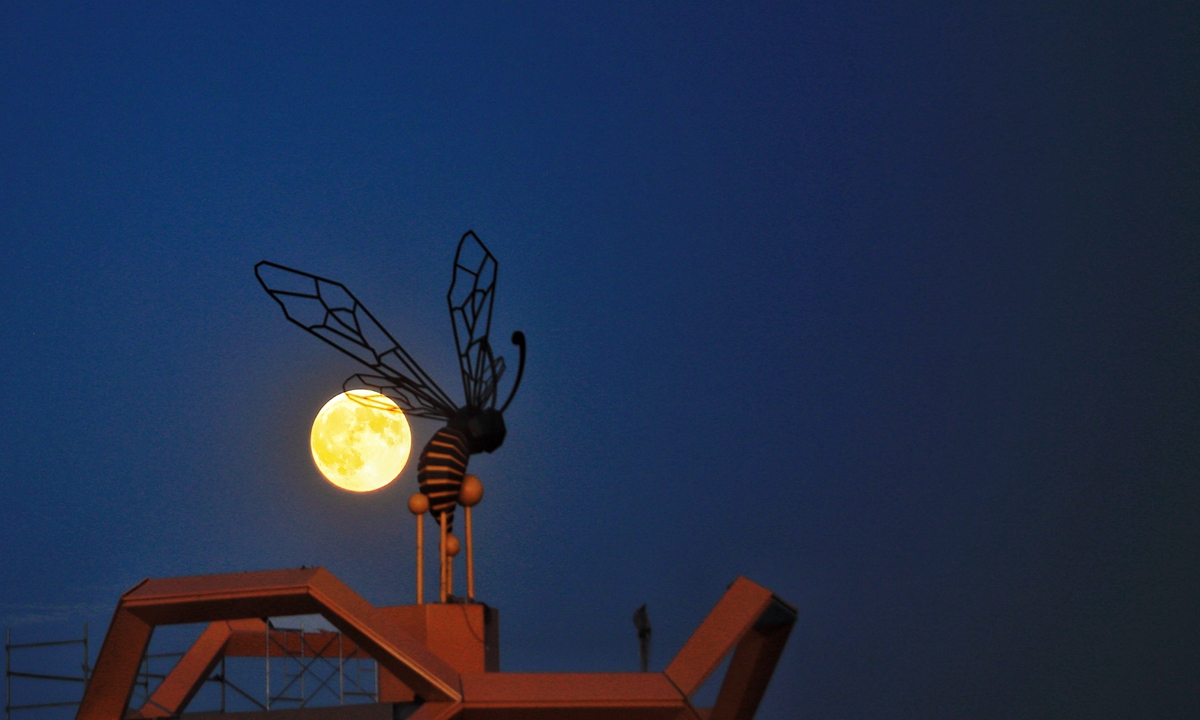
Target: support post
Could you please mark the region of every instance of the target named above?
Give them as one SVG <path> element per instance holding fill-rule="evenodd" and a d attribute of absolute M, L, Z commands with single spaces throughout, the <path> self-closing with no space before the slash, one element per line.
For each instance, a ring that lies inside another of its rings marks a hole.
<path fill-rule="evenodd" d="M 469 602 L 473 603 L 475 598 L 474 577 L 473 547 L 472 507 L 482 501 L 484 490 L 480 480 L 476 475 L 466 474 L 459 492 L 458 503 L 464 507 L 465 516 L 467 592 Z"/>
<path fill-rule="evenodd" d="M 440 602 L 444 604 L 448 600 L 447 575 L 448 556 L 447 549 L 447 517 L 445 511 L 439 516 L 440 530 Z"/>
<path fill-rule="evenodd" d="M 429 509 L 428 497 L 421 492 L 417 492 L 410 497 L 407 504 L 410 511 L 415 517 L 416 523 L 416 587 L 417 605 L 423 604 L 424 592 L 424 561 L 423 516 Z"/>
<path fill-rule="evenodd" d="M 473 603 L 475 598 L 474 584 L 473 559 L 472 513 L 470 505 L 464 508 L 464 513 L 466 548 L 466 563 L 468 600 Z"/>
<path fill-rule="evenodd" d="M 416 516 L 416 605 L 422 605 L 424 596 L 423 579 L 424 575 L 423 568 L 424 551 L 423 534 L 423 514 Z"/>

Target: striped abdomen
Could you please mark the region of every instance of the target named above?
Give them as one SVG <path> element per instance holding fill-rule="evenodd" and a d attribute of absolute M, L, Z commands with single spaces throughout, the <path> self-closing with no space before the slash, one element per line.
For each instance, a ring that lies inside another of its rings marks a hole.
<path fill-rule="evenodd" d="M 469 456 L 467 439 L 463 432 L 444 426 L 434 434 L 421 453 L 418 465 L 418 479 L 421 492 L 428 497 L 433 518 L 438 522 L 443 513 L 447 514 L 447 530 L 452 529 L 454 510 L 466 470 Z"/>

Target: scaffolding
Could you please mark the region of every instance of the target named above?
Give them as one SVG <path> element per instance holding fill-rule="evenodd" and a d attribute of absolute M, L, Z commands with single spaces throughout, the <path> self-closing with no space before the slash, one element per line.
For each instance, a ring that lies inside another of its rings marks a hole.
<path fill-rule="evenodd" d="M 88 627 L 85 622 L 82 637 L 78 639 L 24 643 L 12 643 L 12 628 L 6 628 L 5 658 L 6 697 L 5 710 L 5 720 L 12 720 L 13 712 L 40 709 L 76 706 L 80 705 L 80 700 L 44 702 L 13 704 L 13 680 L 28 681 L 38 681 L 38 684 L 51 683 L 69 683 L 72 687 L 77 685 L 81 696 L 91 674 L 91 668 L 89 662 L 89 636 Z M 13 669 L 14 653 L 21 654 L 38 649 L 69 646 L 80 646 L 82 651 L 81 675 L 73 675 L 42 673 Z"/>
<path fill-rule="evenodd" d="M 336 697 L 338 705 L 345 705 L 347 698 L 379 702 L 378 665 L 352 644 L 348 653 L 342 634 L 335 632 L 306 632 L 303 623 L 299 629 L 277 628 L 268 623 L 265 652 L 266 702 L 264 710 L 277 709 L 281 703 L 290 708 L 306 708 L 325 691 L 327 695 Z M 271 690 L 271 657 L 282 657 L 281 671 L 284 682 L 275 695 Z M 336 678 L 336 690 L 332 684 Z M 309 681 L 316 684 L 310 688 Z"/>
<path fill-rule="evenodd" d="M 256 643 L 243 634 L 239 642 L 226 647 L 214 669 L 205 680 L 205 685 L 214 684 L 219 687 L 218 712 L 227 712 L 229 698 L 240 697 L 258 710 L 285 709 L 379 701 L 379 665 L 339 632 L 307 631 L 302 623 L 299 628 L 276 627 L 270 621 Z M 88 627 L 85 623 L 83 635 L 80 639 L 13 643 L 11 627 L 6 632 L 6 691 L 5 720 L 14 720 L 14 712 L 76 706 L 91 674 Z M 135 706 L 157 705 L 153 699 L 155 690 L 169 675 L 185 652 L 148 652 L 142 657 L 134 688 Z M 22 662 L 22 654 L 43 648 L 78 646 L 82 651 L 81 675 L 29 671 Z M 17 704 L 13 700 L 14 681 L 23 682 L 69 684 L 78 690 L 77 699 Z M 261 695 L 249 689 L 254 682 L 230 677 L 228 659 L 263 657 Z"/>
<path fill-rule="evenodd" d="M 222 648 L 216 665 L 203 682 L 206 687 L 214 683 L 219 689 L 217 712 L 229 712 L 229 700 L 236 696 L 249 703 L 252 710 L 290 709 L 360 702 L 379 702 L 378 668 L 377 664 L 340 633 L 321 630 L 313 632 L 300 628 L 281 628 L 267 621 L 262 632 L 236 632 Z M 142 706 L 156 707 L 169 714 L 176 714 L 155 701 L 155 690 L 171 673 L 185 653 L 181 652 L 145 653 L 139 670 L 135 696 Z M 263 658 L 261 694 L 252 691 L 255 672 L 245 673 L 253 665 L 239 661 Z M 231 678 L 231 659 L 236 670 Z"/>

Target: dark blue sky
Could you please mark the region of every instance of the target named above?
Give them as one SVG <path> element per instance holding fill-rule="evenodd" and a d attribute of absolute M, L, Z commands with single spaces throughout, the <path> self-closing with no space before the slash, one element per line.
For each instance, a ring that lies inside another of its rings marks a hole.
<path fill-rule="evenodd" d="M 415 466 L 383 492 L 353 497 L 321 481 L 307 454 L 307 430 L 315 413 L 357 366 L 287 323 L 253 276 L 253 263 L 267 258 L 344 281 L 452 395 L 460 394 L 445 298 L 456 239 L 472 227 L 500 260 L 495 335 L 526 331 L 530 361 L 502 450 L 471 462 L 489 492 L 477 514 L 480 597 L 502 609 L 504 670 L 635 670 L 638 657 L 631 611 L 645 601 L 655 626 L 654 669 L 662 668 L 735 576 L 743 573 L 800 607 L 800 619 L 760 713 L 760 718 L 1196 717 L 1200 701 L 1200 16 L 1193 3 L 758 3 L 411 5 L 37 4 L 0 8 L 0 503 L 0 621 L 28 637 L 106 620 L 120 593 L 140 578 L 322 564 L 377 604 L 411 601 L 413 524 L 402 503 L 415 487 Z M 438 426 L 414 422 L 418 443 Z"/>

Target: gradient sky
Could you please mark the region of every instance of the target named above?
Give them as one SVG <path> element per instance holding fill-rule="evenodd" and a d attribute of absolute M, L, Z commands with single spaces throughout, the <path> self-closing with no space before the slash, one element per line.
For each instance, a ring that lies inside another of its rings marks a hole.
<path fill-rule="evenodd" d="M 800 618 L 759 714 L 759 718 L 1179 718 L 1200 716 L 1200 15 L 1194 3 L 591 3 L 67 4 L 6 2 L 0 14 L 0 614 L 22 639 L 105 625 L 119 594 L 143 578 L 322 564 L 377 605 L 411 601 L 413 524 L 402 503 L 416 487 L 414 463 L 392 487 L 361 497 L 320 480 L 306 448 L 311 418 L 358 366 L 287 322 L 252 274 L 256 261 L 270 259 L 344 281 L 452 396 L 461 394 L 444 297 L 458 236 L 473 228 L 500 261 L 494 337 L 525 331 L 530 361 L 500 451 L 471 461 L 488 492 L 476 515 L 480 597 L 501 609 L 504 670 L 636 670 L 635 607 L 647 602 L 655 630 L 652 669 L 661 669 L 733 579 L 743 573 L 799 607 Z M 419 445 L 438 425 L 416 420 Z"/>

